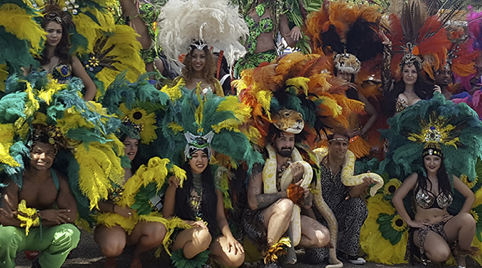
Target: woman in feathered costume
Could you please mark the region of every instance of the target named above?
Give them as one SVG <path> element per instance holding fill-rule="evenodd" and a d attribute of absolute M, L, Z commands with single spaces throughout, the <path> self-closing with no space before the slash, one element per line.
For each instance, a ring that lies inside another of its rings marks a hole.
<path fill-rule="evenodd" d="M 141 156 L 138 152 L 140 142 L 147 145 L 157 138 L 155 131 L 157 122 L 156 117 L 160 116 L 160 110 L 165 109 L 168 97 L 165 93 L 160 92 L 152 85 L 148 83 L 146 74 L 135 83 L 131 84 L 125 81 L 123 76 L 118 77 L 105 96 L 103 104 L 107 106 L 111 112 L 116 113 L 122 120 L 119 136 L 125 147 L 125 152 L 130 162 L 130 167 L 125 167 L 124 182 L 114 186 L 114 190 L 109 196 L 108 200 L 99 203 L 99 209 L 102 214 L 96 216 L 98 223 L 94 233 L 94 240 L 99 244 L 101 251 L 106 257 L 105 267 L 117 267 L 115 258 L 121 254 L 127 244 L 137 245 L 132 256 L 131 268 L 143 267 L 140 258 L 142 254 L 161 245 L 165 240 L 168 222 L 150 202 L 150 198 L 154 197 L 163 185 L 169 173 L 174 173 L 181 181 L 184 176 L 180 169 L 171 164 L 169 160 L 156 157 L 151 158 L 147 165 L 141 165 Z"/>
<path fill-rule="evenodd" d="M 423 240 L 427 232 L 421 228 L 418 236 L 409 238 L 407 224 L 420 227 L 419 220 L 429 220 L 430 224 L 422 223 L 422 225 L 433 225 L 431 230 L 443 236 L 442 229 L 450 233 L 440 222 L 448 221 L 452 215 L 460 215 L 459 219 L 465 218 L 468 211 L 472 215 L 476 214 L 478 204 L 473 205 L 473 196 L 454 175 L 459 177 L 467 185 L 475 184 L 482 143 L 481 131 L 482 124 L 475 113 L 465 104 L 455 104 L 445 99 L 443 95 L 436 93 L 432 99 L 420 101 L 418 105 L 404 111 L 389 120 L 390 128 L 382 133 L 390 141 L 390 149 L 385 160 L 381 163 L 379 173 L 387 172 L 390 178 L 397 178 L 409 180 L 393 203 L 397 209 L 398 214 L 390 202 L 391 196 L 402 183 L 395 179 L 390 180 L 384 193 L 368 200 L 371 211 L 361 235 L 367 240 L 362 243 L 362 248 L 369 256 L 369 260 L 392 264 L 404 262 L 404 249 L 407 243 L 413 243 L 410 248 L 419 251 L 414 247 L 419 245 L 419 238 Z M 480 240 L 469 238 L 469 233 L 474 231 L 468 231 L 468 236 L 458 243 L 464 250 L 468 250 L 471 242 L 474 246 L 480 244 Z M 443 247 L 443 252 L 431 253 L 426 246 L 424 250 L 433 255 L 435 260 L 444 261 L 450 253 L 449 247 Z M 402 198 L 412 189 L 416 207 L 412 208 L 408 199 L 402 202 Z M 452 236 L 446 241 L 452 242 L 462 237 Z M 480 189 L 472 186 L 474 192 L 478 197 Z M 446 172 L 441 169 L 442 153 Z M 429 230 L 427 238 L 437 236 Z M 425 162 L 420 157 L 423 151 L 426 160 L 431 162 Z M 450 185 L 459 190 L 461 193 L 453 192 Z M 480 229 L 476 229 L 477 237 L 480 237 Z M 412 210 L 416 213 L 414 224 Z M 474 255 L 475 259 L 480 260 L 480 255 Z M 465 265 L 461 258 L 459 265 Z M 468 253 L 461 252 L 462 258 Z M 466 224 L 470 225 L 471 216 Z M 414 125 L 414 119 L 419 122 Z M 439 240 L 442 246 L 444 240 Z M 425 245 L 430 244 L 427 239 Z M 421 215 L 421 211 L 427 212 Z M 456 221 L 456 225 L 462 222 Z M 436 223 L 440 223 L 436 229 Z"/>
<path fill-rule="evenodd" d="M 163 212 L 165 217 L 174 217 L 181 220 L 181 229 L 175 231 L 171 236 L 173 253 L 171 258 L 176 267 L 200 267 L 205 264 L 210 254 L 216 260 L 225 265 L 232 266 L 240 266 L 244 260 L 244 250 L 242 246 L 233 236 L 226 219 L 224 207 L 232 209 L 230 197 L 229 178 L 224 174 L 229 174 L 228 169 L 213 164 L 224 162 L 231 168 L 236 168 L 241 165 L 241 161 L 246 163 L 249 172 L 254 164 L 263 161 L 261 155 L 253 150 L 247 136 L 239 129 L 249 116 L 250 108 L 241 104 L 236 96 L 222 97 L 211 94 L 202 97 L 200 85 L 195 93 L 182 95 L 179 86 L 164 90 L 169 92 L 172 102 L 176 105 L 164 117 L 161 130 L 167 141 L 162 143 L 163 147 L 160 151 L 175 162 L 181 164 L 187 175 L 187 180 L 183 183 L 171 184 L 166 191 Z"/>
<path fill-rule="evenodd" d="M 238 39 L 243 38 L 248 34 L 248 29 L 243 19 L 239 16 L 238 7 L 231 4 L 226 0 L 221 1 L 205 0 L 192 0 L 186 1 L 174 0 L 168 2 L 164 7 L 159 20 L 160 31 L 158 40 L 167 56 L 176 60 L 180 54 L 186 54 L 182 74 L 176 82 L 184 86 L 187 90 L 192 91 L 197 88 L 197 84 L 201 83 L 202 95 L 209 91 L 223 97 L 224 93 L 221 86 L 214 76 L 216 68 L 212 53 L 209 48 L 213 47 L 222 51 L 230 66 L 236 60 L 247 52 Z"/>
<path fill-rule="evenodd" d="M 51 75 L 61 83 L 68 83 L 72 76 L 80 77 L 85 87 L 84 99 L 88 101 L 93 100 L 97 94 L 97 89 L 91 78 L 89 77 L 77 56 L 71 54 L 70 47 L 69 33 L 71 32 L 70 27 L 75 27 L 69 14 L 61 10 L 58 5 L 48 4 L 43 11 L 43 17 L 41 25 L 47 33 L 45 47 L 40 58 L 38 58 L 41 68 Z"/>

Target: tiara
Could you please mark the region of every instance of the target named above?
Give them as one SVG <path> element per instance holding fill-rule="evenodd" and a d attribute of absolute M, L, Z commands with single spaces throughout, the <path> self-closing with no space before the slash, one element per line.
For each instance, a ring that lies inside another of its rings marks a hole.
<path fill-rule="evenodd" d="M 417 62 L 421 65 L 422 63 L 422 61 L 419 56 L 415 55 L 418 54 L 418 47 L 413 45 L 410 41 L 406 45 L 405 53 L 401 60 L 400 64 L 400 68 L 402 68 L 406 65 L 411 66 Z M 415 54 L 413 53 L 416 52 Z"/>
<path fill-rule="evenodd" d="M 191 51 L 193 47 L 199 50 L 203 50 L 207 45 L 208 44 L 203 42 L 205 41 L 201 40 L 197 40 L 193 41 L 190 45 L 190 49 Z"/>

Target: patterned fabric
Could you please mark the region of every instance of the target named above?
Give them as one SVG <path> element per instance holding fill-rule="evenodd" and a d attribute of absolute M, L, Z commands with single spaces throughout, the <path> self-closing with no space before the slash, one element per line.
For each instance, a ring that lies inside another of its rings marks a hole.
<path fill-rule="evenodd" d="M 262 62 L 270 62 L 276 59 L 277 55 L 277 54 L 276 50 L 272 49 L 264 52 L 254 54 L 250 53 L 247 53 L 244 58 L 240 59 L 235 65 L 234 70 L 234 77 L 236 78 L 240 78 L 241 72 L 245 69 L 255 68 L 259 66 Z"/>
<path fill-rule="evenodd" d="M 243 219 L 243 223 L 242 223 L 246 236 L 254 242 L 258 246 L 267 245 L 267 230 L 264 224 L 264 217 L 262 213 L 263 209 L 253 210 L 247 208 L 244 212 Z"/>
<path fill-rule="evenodd" d="M 364 200 L 360 198 L 352 198 L 346 199 L 350 188 L 344 185 L 341 181 L 341 171 L 334 176 L 328 168 L 322 164 L 320 165 L 321 175 L 321 183 L 323 199 L 332 210 L 337 220 L 338 224 L 339 234 L 340 234 L 337 246 L 337 250 L 352 256 L 357 256 L 359 251 L 359 244 L 360 230 L 364 222 L 368 215 L 368 211 Z M 311 249 L 307 254 L 309 260 L 323 260 L 328 254 L 328 248 Z M 313 207 L 316 217 L 323 225 L 327 226 L 326 222 L 319 211 Z"/>
<path fill-rule="evenodd" d="M 419 230 L 418 235 L 418 239 L 420 246 L 419 250 L 421 259 L 424 265 L 425 265 L 430 261 L 426 259 L 424 245 L 425 240 L 428 233 L 430 231 L 434 232 L 439 235 L 447 242 L 448 242 L 447 236 L 444 230 L 444 227 L 447 221 L 443 221 L 429 226 L 425 226 L 419 229 L 415 228 L 410 228 L 409 240 L 407 244 L 405 259 L 408 260 L 413 265 L 413 256 L 414 252 L 417 248 L 414 243 L 414 234 L 416 230 Z"/>
<path fill-rule="evenodd" d="M 261 18 L 265 12 L 265 5 L 266 4 L 262 3 L 255 7 L 257 13 L 260 18 L 259 22 L 254 21 L 254 19 L 248 15 L 245 18 L 247 24 L 249 29 L 249 35 L 247 41 L 247 49 L 248 53 L 253 54 L 256 49 L 257 45 L 257 38 L 263 33 L 268 33 L 273 31 L 273 22 L 271 18 L 265 18 L 261 19 Z"/>

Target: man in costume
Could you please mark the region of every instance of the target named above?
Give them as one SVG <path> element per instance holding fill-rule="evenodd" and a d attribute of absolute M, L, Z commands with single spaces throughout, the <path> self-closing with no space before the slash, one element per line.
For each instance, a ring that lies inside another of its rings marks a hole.
<path fill-rule="evenodd" d="M 311 167 L 308 163 L 304 162 L 295 146 L 295 141 L 299 141 L 304 125 L 304 120 L 299 112 L 284 109 L 273 116 L 273 123 L 270 127 L 266 149 L 269 155 L 266 160 L 264 168 L 254 168 L 249 182 L 248 193 L 248 205 L 243 220 L 246 236 L 259 245 L 270 247 L 264 259 L 265 263 L 274 262 L 278 258 L 272 255 L 280 252 L 276 249 L 287 239 L 281 237 L 287 232 L 289 237 L 288 243 L 284 243 L 288 248 L 287 263 L 295 263 L 297 259 L 293 248 L 299 244 L 303 247 L 324 247 L 330 242 L 329 230 L 312 218 L 300 214 L 300 208 L 309 209 L 312 205 L 312 196 L 309 192 L 308 187 L 313 175 Z"/>
<path fill-rule="evenodd" d="M 66 178 L 51 167 L 53 163 L 60 144 L 54 128 L 39 125 L 35 125 L 33 137 L 30 143 L 30 160 L 24 172 L 19 184 L 10 179 L 6 181 L 6 186 L 2 200 L 2 210 L 0 214 L 0 246 L 0 267 L 14 268 L 16 252 L 26 250 L 40 251 L 39 257 L 34 260 L 32 267 L 61 267 L 71 250 L 77 246 L 80 238 L 80 232 L 73 224 L 77 216 L 77 205 Z"/>
<path fill-rule="evenodd" d="M 327 151 L 323 154 L 319 155 L 319 160 L 321 175 L 321 186 L 323 198 L 334 214 L 338 225 L 340 236 L 337 244 L 338 256 L 343 257 L 354 264 L 363 264 L 367 262 L 362 258 L 358 257 L 360 230 L 368 214 L 366 204 L 362 197 L 366 193 L 368 186 L 376 181 L 369 176 L 363 176 L 363 183 L 352 187 L 348 187 L 342 182 L 343 168 L 347 165 L 346 161 L 349 143 L 349 133 L 345 130 L 335 130 L 333 134 L 328 135 L 328 140 Z M 321 262 L 329 253 L 323 249 L 306 252 L 314 262 Z M 326 221 L 316 207 L 313 209 L 314 215 L 321 223 Z"/>

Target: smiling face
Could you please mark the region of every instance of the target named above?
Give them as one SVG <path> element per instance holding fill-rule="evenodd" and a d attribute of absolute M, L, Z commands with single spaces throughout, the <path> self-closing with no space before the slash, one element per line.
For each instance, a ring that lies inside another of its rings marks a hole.
<path fill-rule="evenodd" d="M 189 159 L 189 163 L 192 173 L 197 174 L 201 174 L 206 168 L 209 162 L 209 160 L 207 154 L 202 150 L 198 150 L 191 154 L 191 158 Z"/>
<path fill-rule="evenodd" d="M 435 84 L 441 86 L 445 86 L 449 85 L 452 81 L 452 72 L 449 67 L 442 70 L 438 71 L 435 77 Z"/>
<path fill-rule="evenodd" d="M 442 162 L 442 160 L 439 156 L 433 155 L 428 155 L 424 157 L 424 165 L 427 171 L 427 173 L 436 174 L 440 167 Z"/>
<path fill-rule="evenodd" d="M 342 136 L 344 135 L 335 134 L 332 140 L 328 142 L 328 154 L 335 159 L 344 159 L 345 156 L 348 149 L 349 143 L 346 137 Z"/>
<path fill-rule="evenodd" d="M 46 45 L 52 47 L 56 47 L 60 42 L 61 41 L 63 32 L 62 31 L 62 25 L 54 21 L 50 21 L 45 27 L 45 31 L 48 33 L 47 36 L 47 41 Z"/>
<path fill-rule="evenodd" d="M 200 50 L 196 48 L 196 49 L 193 50 L 191 55 L 192 59 L 191 63 L 193 70 L 197 72 L 201 72 L 204 68 L 206 63 L 206 54 L 204 50 Z"/>
<path fill-rule="evenodd" d="M 139 140 L 127 136 L 124 140 L 123 143 L 125 147 L 125 152 L 129 160 L 132 161 L 135 157 L 138 151 L 138 146 Z"/>
<path fill-rule="evenodd" d="M 352 76 L 354 75 L 346 72 L 338 71 L 336 77 L 342 80 L 342 81 L 347 83 L 352 81 Z"/>
<path fill-rule="evenodd" d="M 56 151 L 53 145 L 46 143 L 38 142 L 37 140 L 33 146 L 31 151 L 30 154 L 31 158 L 30 163 L 31 167 L 37 170 L 46 170 L 50 169 L 53 163 L 56 153 Z"/>
<path fill-rule="evenodd" d="M 412 64 L 412 65 L 405 64 L 403 67 L 402 72 L 402 76 L 403 80 L 406 85 L 414 85 L 417 80 L 418 76 L 418 73 L 416 68 L 415 65 Z"/>

